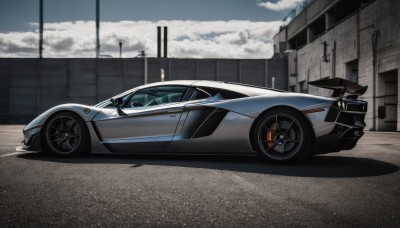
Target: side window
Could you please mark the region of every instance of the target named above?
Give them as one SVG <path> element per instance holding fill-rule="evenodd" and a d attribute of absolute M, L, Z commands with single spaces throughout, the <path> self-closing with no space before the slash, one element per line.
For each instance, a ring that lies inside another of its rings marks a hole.
<path fill-rule="evenodd" d="M 212 95 L 208 92 L 204 90 L 197 88 L 193 93 L 190 99 L 190 100 L 194 100 L 205 99 L 211 97 Z"/>
<path fill-rule="evenodd" d="M 138 91 L 131 96 L 127 100 L 124 104 L 124 107 L 133 107 L 152 106 L 165 104 L 179 102 L 181 101 L 188 87 L 180 86 L 162 86 L 160 87 L 155 87 L 143 89 Z"/>
<path fill-rule="evenodd" d="M 195 100 L 204 99 L 215 96 L 215 95 L 219 94 L 224 100 L 235 99 L 239 98 L 246 97 L 246 95 L 236 92 L 222 89 L 216 88 L 204 87 L 200 87 L 202 88 L 196 88 L 191 97 L 190 100 Z"/>

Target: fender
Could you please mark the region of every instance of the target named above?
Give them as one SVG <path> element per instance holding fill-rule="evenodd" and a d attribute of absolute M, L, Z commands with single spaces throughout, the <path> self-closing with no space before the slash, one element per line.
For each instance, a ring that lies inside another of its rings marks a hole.
<path fill-rule="evenodd" d="M 73 104 L 69 103 L 71 104 L 64 104 L 56 106 L 48 110 L 41 114 L 28 124 L 24 129 L 38 128 L 38 127 L 43 125 L 48 118 L 48 117 L 57 112 L 62 111 L 71 111 L 77 114 L 86 122 L 88 122 L 92 120 L 99 112 L 103 110 L 103 109 L 92 106 L 90 106 L 79 104 Z"/>

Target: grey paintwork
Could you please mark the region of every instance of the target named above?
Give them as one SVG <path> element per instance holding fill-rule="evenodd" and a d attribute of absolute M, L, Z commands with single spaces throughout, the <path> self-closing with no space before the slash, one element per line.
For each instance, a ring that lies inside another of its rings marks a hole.
<path fill-rule="evenodd" d="M 301 111 L 322 107 L 323 111 L 306 115 L 312 126 L 316 137 L 329 133 L 333 128 L 335 123 L 328 123 L 324 121 L 329 108 L 336 99 L 310 95 L 275 91 L 258 88 L 220 82 L 204 81 L 170 81 L 150 84 L 136 88 L 116 96 L 119 97 L 136 91 L 145 88 L 163 85 L 178 85 L 220 88 L 239 92 L 248 96 L 243 98 L 226 100 L 217 95 L 207 99 L 147 107 L 131 108 L 126 108 L 122 111 L 127 115 L 120 115 L 116 109 L 104 108 L 74 104 L 66 104 L 53 107 L 39 116 L 25 127 L 24 136 L 26 141 L 40 130 L 50 116 L 60 111 L 70 111 L 76 113 L 86 122 L 90 133 L 92 153 L 110 153 L 108 148 L 129 145 L 129 152 L 146 153 L 155 153 L 165 151 L 171 153 L 209 153 L 215 152 L 224 153 L 254 153 L 250 140 L 250 129 L 259 115 L 270 108 L 278 106 L 286 106 Z M 225 117 L 212 134 L 206 137 L 196 138 L 190 138 L 187 133 L 193 123 L 199 115 L 197 110 L 208 107 L 224 109 L 229 111 Z M 90 113 L 84 114 L 85 108 L 89 109 Z M 104 104 L 109 101 L 105 101 L 99 104 Z M 97 127 L 98 134 L 93 126 Z"/>
<path fill-rule="evenodd" d="M 85 122 L 90 121 L 91 121 L 96 114 L 103 110 L 104 112 L 104 110 L 96 107 L 79 104 L 75 104 L 71 103 L 69 104 L 64 104 L 53 107 L 41 114 L 29 123 L 24 129 L 24 140 L 27 142 L 33 135 L 38 133 L 43 125 L 44 125 L 47 119 L 56 113 L 60 112 L 61 111 L 70 111 L 75 113 L 79 115 Z M 85 108 L 89 108 L 89 112 L 85 114 L 84 110 Z"/>
<path fill-rule="evenodd" d="M 251 147 L 249 135 L 251 126 L 255 118 L 253 118 L 233 112 L 229 112 L 211 136 L 191 139 L 187 139 L 184 134 L 184 128 L 181 132 L 174 136 L 174 140 L 170 145 L 169 151 L 179 153 L 226 153 L 233 154 L 237 153 L 242 154 L 255 153 Z"/>

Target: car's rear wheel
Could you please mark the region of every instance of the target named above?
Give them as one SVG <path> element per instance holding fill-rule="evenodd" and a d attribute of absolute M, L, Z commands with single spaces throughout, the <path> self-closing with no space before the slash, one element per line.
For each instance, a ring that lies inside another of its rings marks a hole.
<path fill-rule="evenodd" d="M 44 128 L 44 132 L 43 136 L 45 151 L 57 156 L 66 157 L 77 155 L 88 151 L 89 147 L 89 134 L 84 122 L 80 117 L 73 113 L 69 112 L 61 112 L 52 117 L 47 123 Z"/>
<path fill-rule="evenodd" d="M 279 163 L 289 163 L 298 161 L 307 158 L 310 154 L 313 137 L 312 130 L 308 123 L 306 118 L 300 113 L 294 110 L 286 108 L 279 108 L 267 112 L 258 120 L 253 130 L 253 138 L 252 136 L 253 143 L 259 155 L 270 162 Z"/>

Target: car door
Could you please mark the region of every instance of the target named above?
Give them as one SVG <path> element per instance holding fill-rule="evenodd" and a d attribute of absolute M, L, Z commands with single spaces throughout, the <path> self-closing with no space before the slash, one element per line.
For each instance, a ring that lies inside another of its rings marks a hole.
<path fill-rule="evenodd" d="M 184 102 L 182 102 L 189 89 L 184 86 L 158 86 L 139 90 L 126 98 L 122 110 L 124 114 L 114 118 L 96 121 L 96 125 L 101 136 L 104 145 L 112 152 L 160 152 L 167 146 L 173 137 L 184 107 Z"/>

